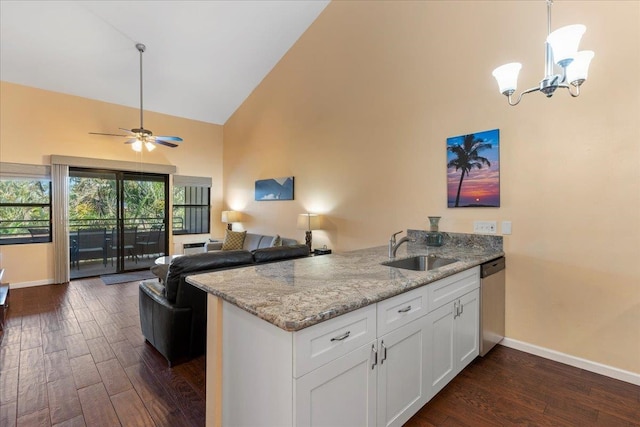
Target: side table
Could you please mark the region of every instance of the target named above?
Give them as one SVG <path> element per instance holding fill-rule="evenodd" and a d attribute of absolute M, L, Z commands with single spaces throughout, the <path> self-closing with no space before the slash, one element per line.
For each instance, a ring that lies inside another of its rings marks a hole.
<path fill-rule="evenodd" d="M 183 254 L 176 254 L 174 255 L 162 256 L 157 258 L 154 262 L 157 265 L 167 265 L 171 264 L 172 261 L 177 258 L 183 256 Z"/>
<path fill-rule="evenodd" d="M 173 260 L 184 255 L 180 254 L 176 254 L 174 255 L 162 256 L 157 258 L 154 263 L 156 263 L 150 269 L 153 274 L 158 277 L 158 278 L 162 283 L 166 278 L 168 273 L 169 267 Z"/>

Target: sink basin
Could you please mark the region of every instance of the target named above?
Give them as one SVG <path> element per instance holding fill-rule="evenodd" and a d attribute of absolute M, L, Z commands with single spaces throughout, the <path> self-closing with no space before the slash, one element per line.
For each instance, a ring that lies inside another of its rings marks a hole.
<path fill-rule="evenodd" d="M 411 270 L 420 271 L 432 270 L 459 261 L 456 259 L 442 258 L 431 255 L 432 256 L 415 256 L 410 258 L 388 261 L 381 264 L 383 265 L 398 268 L 402 268 Z"/>

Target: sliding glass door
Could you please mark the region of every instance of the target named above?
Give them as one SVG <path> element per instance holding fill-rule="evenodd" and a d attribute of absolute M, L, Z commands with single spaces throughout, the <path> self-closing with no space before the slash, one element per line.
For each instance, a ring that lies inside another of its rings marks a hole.
<path fill-rule="evenodd" d="M 166 255 L 167 239 L 166 227 L 168 215 L 168 176 L 117 171 L 70 168 L 69 175 L 69 229 L 70 251 L 70 277 L 73 279 L 149 268 L 158 256 Z"/>
<path fill-rule="evenodd" d="M 122 223 L 121 228 L 123 232 L 124 253 L 122 270 L 147 268 L 154 264 L 156 257 L 167 255 L 168 237 L 166 230 L 168 223 L 168 176 L 159 175 L 124 173 L 122 179 Z M 135 241 L 134 248 L 130 246 Z M 131 264 L 132 259 L 136 266 Z M 136 239 L 131 239 L 134 234 Z"/>

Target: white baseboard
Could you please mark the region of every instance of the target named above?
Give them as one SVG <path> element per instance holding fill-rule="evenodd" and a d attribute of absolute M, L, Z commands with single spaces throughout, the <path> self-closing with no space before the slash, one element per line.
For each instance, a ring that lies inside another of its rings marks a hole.
<path fill-rule="evenodd" d="M 592 372 L 640 386 L 640 374 L 624 370 L 577 357 L 549 349 L 513 339 L 508 338 L 504 338 L 500 344 L 504 346 L 539 356 L 551 360 L 565 364 Z"/>
<path fill-rule="evenodd" d="M 54 284 L 54 283 L 53 279 L 46 279 L 42 280 L 26 282 L 10 283 L 10 288 L 13 289 L 32 287 L 38 286 L 49 285 Z"/>

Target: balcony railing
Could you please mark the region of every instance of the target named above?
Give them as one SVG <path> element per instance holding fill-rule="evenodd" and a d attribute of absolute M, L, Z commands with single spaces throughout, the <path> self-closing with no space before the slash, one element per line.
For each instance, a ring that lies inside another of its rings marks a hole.
<path fill-rule="evenodd" d="M 139 218 L 135 220 L 125 221 L 122 233 L 118 232 L 115 220 L 92 220 L 70 221 L 69 229 L 70 251 L 70 260 L 71 268 L 80 269 L 82 264 L 95 263 L 99 260 L 106 268 L 109 262 L 112 266 L 120 248 L 124 251 L 123 256 L 137 264 L 139 260 L 144 259 L 150 260 L 165 253 L 165 237 L 164 222 L 162 218 Z M 118 242 L 121 237 L 123 239 L 122 243 Z"/>
<path fill-rule="evenodd" d="M 26 221 L 4 220 L 0 220 L 0 243 L 5 244 L 36 243 L 50 242 L 51 240 L 50 236 L 51 222 L 48 220 L 30 220 Z"/>
<path fill-rule="evenodd" d="M 5 220 L 0 220 L 0 243 L 5 244 L 32 243 L 42 243 L 51 241 L 50 232 L 52 223 L 48 220 L 29 220 L 25 221 Z M 80 229 L 95 228 L 105 228 L 109 230 L 117 227 L 117 220 L 113 219 L 84 219 L 80 220 L 69 220 L 69 227 L 70 232 L 76 231 Z M 138 218 L 124 221 L 124 228 L 136 228 L 141 231 L 149 230 L 155 225 L 161 224 L 164 222 L 162 218 Z M 180 217 L 173 217 L 173 230 L 174 234 L 182 234 L 184 226 L 184 219 Z"/>

